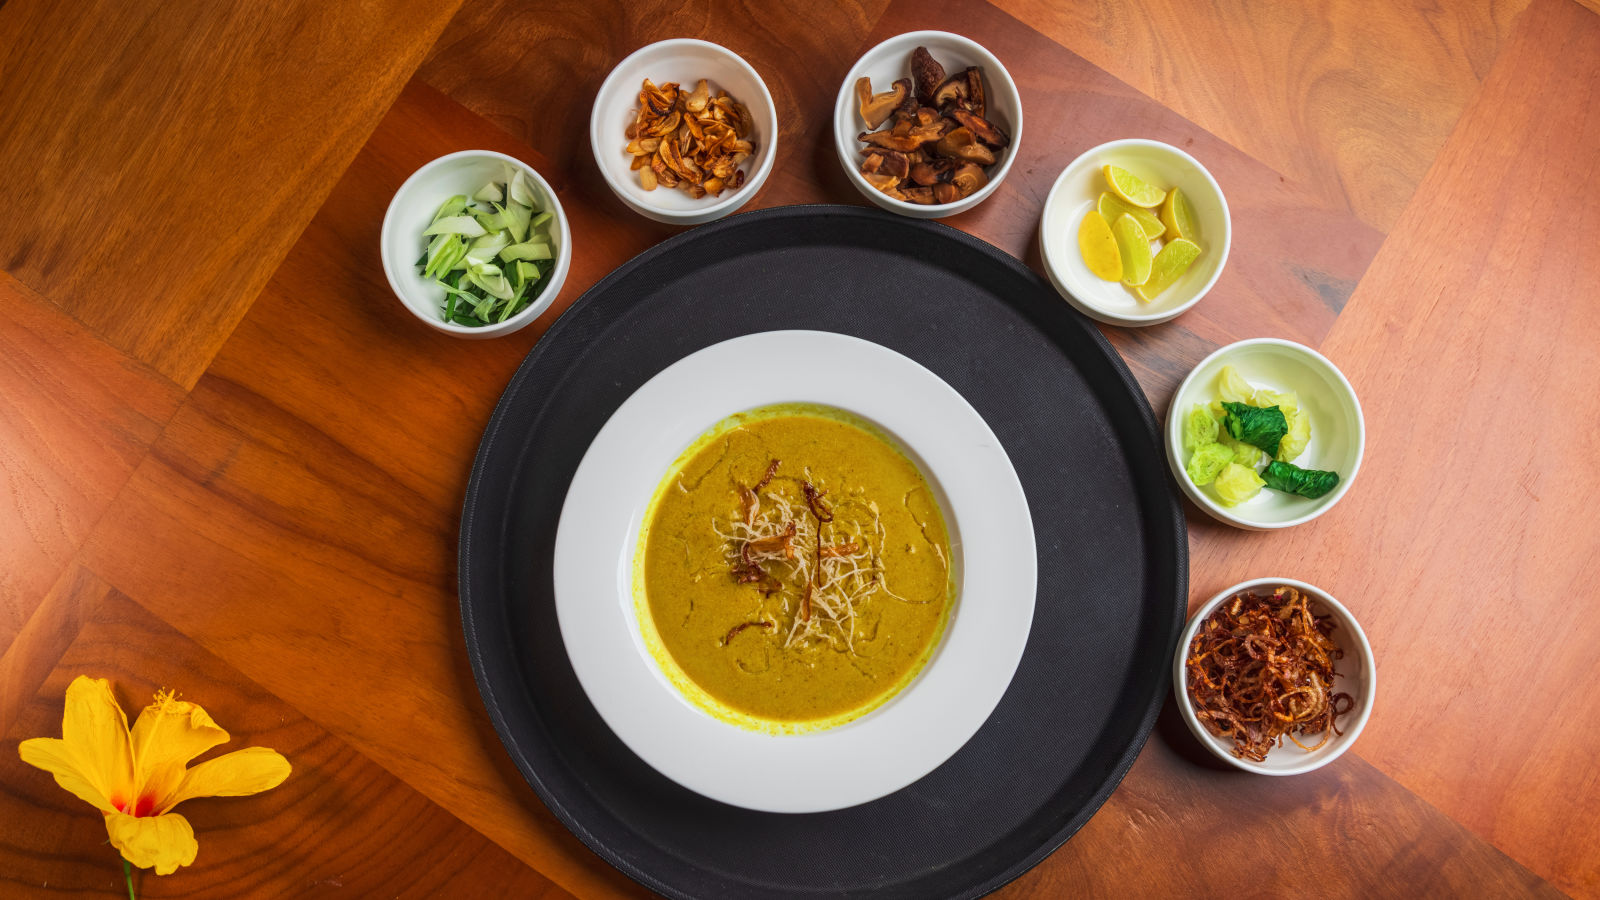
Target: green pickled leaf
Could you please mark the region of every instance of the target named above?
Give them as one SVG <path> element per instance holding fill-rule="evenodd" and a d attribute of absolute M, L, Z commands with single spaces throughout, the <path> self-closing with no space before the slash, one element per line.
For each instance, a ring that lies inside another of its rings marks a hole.
<path fill-rule="evenodd" d="M 1286 413 L 1288 432 L 1280 444 L 1276 457 L 1280 461 L 1291 462 L 1305 450 L 1311 437 L 1311 426 L 1309 414 L 1305 410 L 1297 408 Z"/>
<path fill-rule="evenodd" d="M 1223 406 L 1226 412 L 1224 423 L 1229 433 L 1234 439 L 1255 446 L 1270 455 L 1277 453 L 1281 441 L 1288 432 L 1287 419 L 1278 407 L 1258 408 L 1239 402 L 1224 401 Z"/>
<path fill-rule="evenodd" d="M 1251 468 L 1230 462 L 1226 464 L 1216 476 L 1213 486 L 1221 502 L 1227 506 L 1234 506 L 1254 498 L 1265 484 L 1262 478 Z"/>
<path fill-rule="evenodd" d="M 1216 444 L 1219 431 L 1219 422 L 1203 404 L 1195 404 L 1184 421 L 1183 434 L 1183 445 L 1186 450 L 1195 451 L 1207 445 Z"/>
<path fill-rule="evenodd" d="M 1262 474 L 1265 485 L 1274 489 L 1312 499 L 1320 498 L 1335 488 L 1341 478 L 1336 472 L 1328 471 L 1303 469 L 1290 463 L 1275 460 L 1267 465 Z"/>
<path fill-rule="evenodd" d="M 1240 374 L 1233 365 L 1225 365 L 1219 373 L 1219 392 L 1224 402 L 1249 403 L 1255 394 L 1255 388 L 1246 380 Z"/>
<path fill-rule="evenodd" d="M 1232 450 L 1219 443 L 1211 443 L 1200 447 L 1193 453 L 1185 467 L 1187 474 L 1194 483 L 1201 486 L 1212 483 L 1224 467 L 1233 461 L 1234 455 Z"/>
<path fill-rule="evenodd" d="M 475 201 L 496 203 L 502 200 L 504 195 L 503 189 L 500 182 L 490 181 L 472 195 Z"/>
<path fill-rule="evenodd" d="M 1250 405 L 1262 408 L 1276 406 L 1287 415 L 1291 412 L 1299 409 L 1298 394 L 1292 391 L 1279 392 L 1264 388 L 1256 390 L 1250 401 Z"/>

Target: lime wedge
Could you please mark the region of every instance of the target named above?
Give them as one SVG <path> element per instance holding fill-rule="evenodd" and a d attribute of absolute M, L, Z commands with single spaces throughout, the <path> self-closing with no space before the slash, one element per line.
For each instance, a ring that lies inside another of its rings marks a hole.
<path fill-rule="evenodd" d="M 1160 205 L 1167 196 L 1167 192 L 1148 183 L 1122 168 L 1110 164 L 1103 166 L 1103 173 L 1113 193 L 1134 206 L 1152 208 Z"/>
<path fill-rule="evenodd" d="M 1132 215 L 1124 214 L 1114 222 L 1112 229 L 1121 258 L 1124 285 L 1135 286 L 1144 284 L 1150 276 L 1152 265 L 1152 257 L 1149 240 L 1139 223 Z"/>
<path fill-rule="evenodd" d="M 1150 239 L 1157 239 L 1165 233 L 1166 227 L 1156 213 L 1151 210 L 1132 205 L 1109 192 L 1102 192 L 1098 200 L 1097 209 L 1107 222 L 1112 222 L 1124 214 L 1133 215 Z"/>
<path fill-rule="evenodd" d="M 1121 253 L 1109 223 L 1099 212 L 1091 210 L 1085 217 L 1078 230 L 1078 243 L 1084 262 L 1092 273 L 1103 280 L 1115 282 L 1121 279 L 1123 272 Z"/>
<path fill-rule="evenodd" d="M 1156 296 L 1169 287 L 1184 274 L 1201 252 L 1198 244 L 1182 239 L 1174 239 L 1167 242 L 1153 259 L 1149 278 L 1143 285 L 1136 288 L 1135 292 L 1141 300 L 1148 302 L 1154 300 Z"/>
<path fill-rule="evenodd" d="M 1196 224 L 1196 214 L 1187 196 L 1182 193 L 1179 188 L 1174 187 L 1168 194 L 1160 209 L 1160 218 L 1172 237 L 1198 242 L 1198 232 Z"/>

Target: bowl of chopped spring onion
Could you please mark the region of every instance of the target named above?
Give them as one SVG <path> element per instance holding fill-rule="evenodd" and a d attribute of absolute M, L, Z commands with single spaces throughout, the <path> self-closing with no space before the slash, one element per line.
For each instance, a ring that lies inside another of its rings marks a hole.
<path fill-rule="evenodd" d="M 568 220 L 551 186 L 532 168 L 510 156 L 492 151 L 470 150 L 445 155 L 424 165 L 399 188 L 390 204 L 380 233 L 382 263 L 391 288 L 407 309 L 432 328 L 457 337 L 477 339 L 506 335 L 527 326 L 555 301 L 569 269 L 571 240 Z"/>

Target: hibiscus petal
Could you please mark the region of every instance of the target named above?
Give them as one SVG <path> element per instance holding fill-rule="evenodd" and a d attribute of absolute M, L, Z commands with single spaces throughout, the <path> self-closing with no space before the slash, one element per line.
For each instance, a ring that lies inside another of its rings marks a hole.
<path fill-rule="evenodd" d="M 24 762 L 52 773 L 58 785 L 79 798 L 105 812 L 113 812 L 114 808 L 98 786 L 80 770 L 75 757 L 66 746 L 63 740 L 51 738 L 38 738 L 22 741 L 19 746 L 19 755 Z"/>
<path fill-rule="evenodd" d="M 68 687 L 65 696 L 62 730 L 65 755 L 71 759 L 78 774 L 114 806 L 119 801 L 131 803 L 135 779 L 126 717 L 117 701 L 107 680 L 77 676 Z"/>
<path fill-rule="evenodd" d="M 111 844 L 132 864 L 142 868 L 154 868 L 158 875 L 167 875 L 176 871 L 178 867 L 192 864 L 196 858 L 198 847 L 192 828 L 183 816 L 174 814 L 138 818 L 120 813 L 112 813 L 106 816 L 106 825 Z"/>
<path fill-rule="evenodd" d="M 173 699 L 169 692 L 156 694 L 155 701 L 140 714 L 131 731 L 131 745 L 135 768 L 141 777 L 139 796 L 151 798 L 151 806 L 164 809 L 176 802 L 168 799 L 183 781 L 187 763 L 202 753 L 229 740 L 229 735 L 197 704 Z"/>
<path fill-rule="evenodd" d="M 189 769 L 181 785 L 162 808 L 167 809 L 186 799 L 211 796 L 245 796 L 270 789 L 283 782 L 290 775 L 291 767 L 285 757 L 269 748 L 252 747 L 219 756 Z"/>

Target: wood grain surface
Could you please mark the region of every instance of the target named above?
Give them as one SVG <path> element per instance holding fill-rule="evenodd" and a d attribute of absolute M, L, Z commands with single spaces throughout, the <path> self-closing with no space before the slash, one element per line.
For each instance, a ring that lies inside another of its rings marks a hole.
<path fill-rule="evenodd" d="M 1325 586 L 1352 607 L 1374 641 L 1382 676 L 1376 714 L 1352 753 L 1320 772 L 1285 780 L 1246 776 L 1208 758 L 1168 707 L 1130 775 L 1078 837 L 1002 893 L 1008 896 L 1600 896 L 1600 779 L 1593 765 L 1597 625 L 1588 614 L 1600 553 L 1585 501 L 1597 489 L 1599 212 L 1582 199 L 1600 187 L 1600 17 L 1569 0 L 1444 5 L 1335 2 L 1310 11 L 1274 4 L 856 2 L 790 11 L 730 2 L 506 4 L 321 7 L 109 7 L 81 22 L 38 0 L 8 0 L 0 15 L 0 315 L 0 785 L 0 894 L 116 896 L 121 877 L 98 817 L 12 753 L 18 739 L 58 733 L 63 687 L 79 672 L 112 677 L 129 706 L 166 685 L 203 704 L 236 738 L 285 751 L 296 774 L 267 795 L 192 803 L 201 858 L 175 876 L 143 876 L 143 895 L 639 896 L 644 892 L 585 849 L 541 804 L 507 759 L 476 696 L 460 632 L 453 571 L 460 504 L 480 432 L 508 378 L 554 317 L 615 266 L 678 230 L 630 214 L 603 186 L 587 148 L 588 103 L 611 65 L 640 45 L 668 36 L 705 37 L 742 53 L 761 71 L 781 109 L 780 164 L 747 209 L 808 201 L 865 204 L 841 174 L 827 123 L 840 77 L 862 50 L 897 32 L 932 27 L 965 33 L 996 52 L 1018 80 L 1028 118 L 1022 158 L 990 201 L 948 221 L 1039 267 L 1036 230 L 1045 192 L 1069 159 L 1105 139 L 1146 135 L 1187 148 L 1222 182 L 1234 218 L 1234 251 L 1211 297 L 1175 323 L 1140 330 L 1104 329 L 1162 412 L 1177 381 L 1211 348 L 1240 338 L 1277 334 L 1319 347 L 1348 373 L 1364 401 L 1370 437 L 1359 482 L 1329 516 L 1279 535 L 1228 530 L 1189 506 L 1192 602 L 1247 577 L 1281 573 Z M 570 217 L 576 254 L 563 294 L 535 326 L 493 342 L 456 341 L 415 322 L 390 293 L 377 256 L 377 230 L 393 190 L 427 159 L 474 147 L 522 157 L 554 184 Z"/>
<path fill-rule="evenodd" d="M 1525 0 L 1437 4 L 1428 2 L 1305 4 L 1242 0 L 1201 5 L 1183 0 L 1056 2 L 1049 0 L 998 0 L 1001 7 L 1162 104 L 1199 123 L 1225 141 L 1308 187 L 1323 204 L 1346 207 L 1363 221 L 1386 232 L 1392 227 L 1464 108 L 1471 101 Z"/>
<path fill-rule="evenodd" d="M 196 799 L 178 808 L 198 833 L 199 854 L 182 878 L 143 874 L 136 883 L 141 897 L 190 896 L 467 896 L 492 883 L 512 896 L 538 898 L 569 895 L 280 700 L 113 590 L 92 604 L 53 671 L 14 722 L 6 739 L 61 733 L 61 697 L 73 676 L 86 673 L 112 680 L 130 719 L 164 686 L 203 706 L 232 737 L 222 750 L 268 746 L 290 758 L 293 771 L 281 787 L 254 797 Z M 123 888 L 117 853 L 107 846 L 104 825 L 85 805 L 9 753 L 0 755 L 0 821 L 29 823 L 0 842 L 0 891 L 12 897 L 31 890 L 114 896 Z"/>
<path fill-rule="evenodd" d="M 292 0 L 268 5 L 205 2 L 142 3 L 11 0 L 0 6 L 0 160 L 0 266 L 95 330 L 110 344 L 182 385 L 191 385 L 250 304 L 459 3 L 415 0 L 349 5 Z"/>

